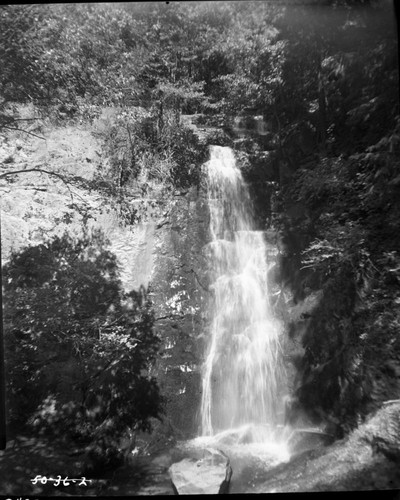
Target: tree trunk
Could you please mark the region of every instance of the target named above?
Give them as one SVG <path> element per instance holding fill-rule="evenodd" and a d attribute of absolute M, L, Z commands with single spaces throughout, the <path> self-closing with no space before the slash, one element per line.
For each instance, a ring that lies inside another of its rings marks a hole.
<path fill-rule="evenodd" d="M 161 98 L 159 102 L 158 117 L 157 123 L 158 127 L 158 137 L 159 141 L 161 139 L 164 126 L 163 106 L 163 101 Z"/>
<path fill-rule="evenodd" d="M 326 105 L 326 97 L 323 80 L 323 77 L 320 70 L 318 74 L 318 93 L 319 115 L 318 126 L 319 128 L 318 133 L 318 137 L 321 151 L 325 156 L 326 152 L 327 128 Z"/>

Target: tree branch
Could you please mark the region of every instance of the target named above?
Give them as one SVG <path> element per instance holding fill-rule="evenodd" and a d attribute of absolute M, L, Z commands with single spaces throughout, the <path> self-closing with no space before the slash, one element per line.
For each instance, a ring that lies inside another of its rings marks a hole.
<path fill-rule="evenodd" d="M 22 173 L 36 172 L 45 174 L 56 177 L 62 181 L 64 183 L 68 190 L 72 201 L 72 204 L 79 210 L 77 206 L 74 201 L 74 196 L 72 191 L 68 183 L 64 177 L 63 175 L 53 172 L 40 168 L 35 167 L 35 168 L 16 170 L 0 174 L 0 179 L 12 175 L 16 175 Z M 79 197 L 82 199 L 84 198 Z"/>
<path fill-rule="evenodd" d="M 158 321 L 166 319 L 178 318 L 182 318 L 185 317 L 185 314 L 167 314 L 169 315 L 162 316 L 155 318 L 154 317 L 154 321 Z"/>
<path fill-rule="evenodd" d="M 128 124 L 126 127 L 127 130 L 130 143 L 132 156 L 133 156 L 134 152 L 134 147 L 132 139 L 130 130 Z"/>
<path fill-rule="evenodd" d="M 4 128 L 12 130 L 20 131 L 28 134 L 40 139 L 45 140 L 46 140 L 45 138 L 37 135 L 33 133 L 19 128 L 6 126 L 7 125 L 2 125 L 1 128 Z"/>
<path fill-rule="evenodd" d="M 13 121 L 35 121 L 41 119 L 39 118 L 12 118 Z"/>
<path fill-rule="evenodd" d="M 0 174 L 0 178 L 7 177 L 5 176 L 13 175 L 21 173 L 33 172 L 46 173 L 46 174 L 55 176 L 59 178 L 64 182 L 66 182 L 62 175 L 57 173 L 48 171 L 40 168 L 34 168 L 28 169 L 24 169 L 13 171 L 7 172 Z"/>

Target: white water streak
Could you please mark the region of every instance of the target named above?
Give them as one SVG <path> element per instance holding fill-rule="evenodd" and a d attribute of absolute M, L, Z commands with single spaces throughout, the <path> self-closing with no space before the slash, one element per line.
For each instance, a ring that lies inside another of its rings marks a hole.
<path fill-rule="evenodd" d="M 211 323 L 207 356 L 203 368 L 203 387 L 201 411 L 203 436 L 212 436 L 220 432 L 246 425 L 257 426 L 264 431 L 250 437 L 253 441 L 264 441 L 269 439 L 264 430 L 278 425 L 279 395 L 282 372 L 280 338 L 280 324 L 273 316 L 268 296 L 267 272 L 268 268 L 266 244 L 262 232 L 254 230 L 252 206 L 247 187 L 237 166 L 231 148 L 211 146 L 211 160 L 205 166 L 207 180 L 211 241 L 206 248 L 211 269 L 211 288 L 213 292 L 211 302 Z"/>

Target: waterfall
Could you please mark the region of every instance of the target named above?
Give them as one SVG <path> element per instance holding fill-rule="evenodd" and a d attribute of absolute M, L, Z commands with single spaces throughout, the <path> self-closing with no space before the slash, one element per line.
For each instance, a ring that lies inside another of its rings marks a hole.
<path fill-rule="evenodd" d="M 257 443 L 271 439 L 271 430 L 281 423 L 280 390 L 283 378 L 280 341 L 281 324 L 274 317 L 269 298 L 267 272 L 271 265 L 267 258 L 269 248 L 264 240 L 263 232 L 255 230 L 253 208 L 247 187 L 230 148 L 211 145 L 211 160 L 204 166 L 207 182 L 211 241 L 205 248 L 209 266 L 211 288 L 210 309 L 210 329 L 207 333 L 207 350 L 202 375 L 201 426 L 203 436 L 212 436 L 232 429 L 252 427 L 251 440 Z"/>

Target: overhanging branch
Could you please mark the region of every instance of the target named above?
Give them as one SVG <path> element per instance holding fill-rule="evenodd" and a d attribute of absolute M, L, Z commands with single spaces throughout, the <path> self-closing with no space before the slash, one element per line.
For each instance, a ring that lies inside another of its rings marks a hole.
<path fill-rule="evenodd" d="M 63 175 L 55 172 L 49 171 L 41 168 L 33 167 L 35 168 L 16 170 L 7 172 L 0 174 L 0 179 L 4 178 L 8 176 L 15 175 L 22 173 L 28 173 L 32 172 L 43 173 L 47 175 L 53 176 L 59 179 L 64 183 L 68 190 L 73 204 L 77 207 L 78 211 L 80 211 L 74 201 L 74 195 L 67 181 Z"/>
<path fill-rule="evenodd" d="M 1 128 L 7 128 L 5 129 L 20 131 L 35 137 L 43 140 L 47 140 L 45 138 L 37 135 L 33 133 L 26 130 L 15 127 L 5 126 L 7 125 L 2 125 Z"/>

